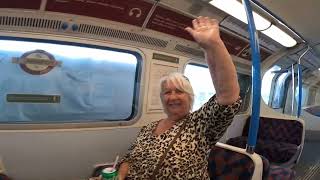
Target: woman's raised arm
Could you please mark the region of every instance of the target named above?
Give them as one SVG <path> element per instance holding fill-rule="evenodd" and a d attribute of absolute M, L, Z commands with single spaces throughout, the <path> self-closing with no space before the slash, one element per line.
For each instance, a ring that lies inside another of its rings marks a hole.
<path fill-rule="evenodd" d="M 195 40 L 205 51 L 206 60 L 208 65 L 213 83 L 216 90 L 216 95 L 218 103 L 222 105 L 228 105 L 234 103 L 239 97 L 239 87 L 236 70 L 231 57 L 223 42 L 220 37 L 219 29 L 219 25 L 217 20 L 206 17 L 199 17 L 192 21 L 193 27 L 187 27 L 186 30 L 192 35 Z"/>

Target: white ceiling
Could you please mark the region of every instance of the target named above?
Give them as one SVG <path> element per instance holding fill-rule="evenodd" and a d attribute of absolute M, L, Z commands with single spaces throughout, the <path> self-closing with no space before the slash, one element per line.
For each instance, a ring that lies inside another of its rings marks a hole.
<path fill-rule="evenodd" d="M 318 19 L 320 16 L 320 0 L 255 0 L 260 3 L 277 16 L 297 32 L 312 46 L 314 50 L 316 50 L 318 55 L 320 55 L 320 44 L 319 46 L 320 40 L 320 23 Z"/>

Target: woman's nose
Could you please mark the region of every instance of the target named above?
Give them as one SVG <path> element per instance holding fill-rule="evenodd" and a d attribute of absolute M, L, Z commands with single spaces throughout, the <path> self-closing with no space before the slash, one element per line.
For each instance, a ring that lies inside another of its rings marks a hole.
<path fill-rule="evenodd" d="M 177 98 L 177 93 L 175 91 L 171 91 L 170 95 L 169 93 L 169 98 L 173 99 Z"/>

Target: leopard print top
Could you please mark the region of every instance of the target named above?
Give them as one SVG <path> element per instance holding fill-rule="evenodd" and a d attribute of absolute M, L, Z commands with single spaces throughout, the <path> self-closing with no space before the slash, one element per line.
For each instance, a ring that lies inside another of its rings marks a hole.
<path fill-rule="evenodd" d="M 207 170 L 208 166 L 207 155 L 210 148 L 213 145 L 221 138 L 232 121 L 234 116 L 239 110 L 241 103 L 240 99 L 231 105 L 219 105 L 215 97 L 214 96 L 198 110 L 190 114 L 184 119 L 179 121 L 172 127 L 158 136 L 154 135 L 153 131 L 156 127 L 159 121 L 155 122 L 143 127 L 139 133 L 137 139 L 130 148 L 129 151 L 120 162 L 127 162 L 130 164 L 127 179 L 131 180 L 144 179 L 150 179 L 161 157 L 170 143 L 178 132 L 184 121 L 187 121 L 186 126 L 174 144 L 168 152 L 164 160 L 161 165 L 159 170 L 155 177 L 158 179 L 168 180 L 169 179 L 187 179 L 198 180 L 209 179 Z"/>

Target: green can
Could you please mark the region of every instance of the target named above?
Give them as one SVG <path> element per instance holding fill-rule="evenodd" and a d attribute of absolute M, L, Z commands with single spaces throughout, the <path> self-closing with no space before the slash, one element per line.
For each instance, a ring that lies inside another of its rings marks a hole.
<path fill-rule="evenodd" d="M 108 168 L 103 169 L 101 173 L 102 177 L 103 180 L 117 180 L 118 174 L 117 170 L 110 167 Z"/>

